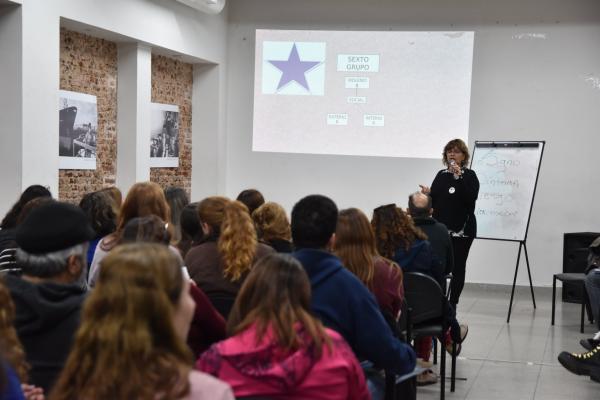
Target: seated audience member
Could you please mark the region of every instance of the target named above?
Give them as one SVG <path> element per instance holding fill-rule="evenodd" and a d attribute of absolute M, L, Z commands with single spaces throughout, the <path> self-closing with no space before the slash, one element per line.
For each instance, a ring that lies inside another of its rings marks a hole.
<path fill-rule="evenodd" d="M 415 354 L 409 346 L 393 336 L 392 332 L 381 313 L 374 297 L 360 280 L 344 267 L 340 259 L 330 252 L 334 242 L 338 213 L 337 207 L 331 199 L 320 195 L 310 195 L 300 200 L 293 208 L 291 220 L 292 237 L 296 250 L 293 254 L 302 264 L 310 280 L 312 292 L 311 308 L 324 325 L 340 333 L 351 347 L 358 358 L 372 362 L 375 366 L 399 375 L 406 374 L 415 368 Z"/>
<path fill-rule="evenodd" d="M 335 253 L 340 259 L 343 265 L 351 271 L 375 296 L 381 310 L 387 318 L 398 319 L 404 298 L 402 271 L 399 266 L 390 260 L 380 256 L 376 248 L 374 233 L 369 221 L 361 210 L 354 208 L 339 211 L 335 240 Z"/>
<path fill-rule="evenodd" d="M 445 275 L 449 274 L 453 271 L 454 261 L 452 242 L 447 227 L 443 224 L 437 221 L 432 217 L 433 211 L 431 197 L 421 192 L 417 192 L 409 195 L 408 211 L 416 227 L 422 230 L 426 234 L 427 239 L 430 243 L 437 260 L 440 262 Z"/>
<path fill-rule="evenodd" d="M 290 224 L 285 211 L 279 204 L 272 202 L 267 202 L 259 207 L 251 214 L 254 221 L 259 239 L 266 244 L 274 248 L 277 252 L 284 253 L 291 253 L 293 250 L 291 240 L 291 231 Z"/>
<path fill-rule="evenodd" d="M 15 372 L 10 365 L 6 364 L 0 354 L 0 399 L 19 400 L 25 400 L 24 394 L 18 377 Z M 44 398 L 42 396 L 41 400 Z"/>
<path fill-rule="evenodd" d="M 15 241 L 14 245 L 14 249 L 5 249 L 0 257 L 0 272 L 19 276 L 21 273 L 21 268 L 17 265 L 16 256 L 17 246 Z M 21 224 L 31 211 L 43 205 L 55 201 L 50 197 L 45 196 L 35 198 L 27 202 L 22 208 L 17 218 L 15 229 Z"/>
<path fill-rule="evenodd" d="M 117 216 L 121 208 L 123 200 L 122 199 L 122 195 L 121 190 L 114 186 L 110 187 L 109 187 L 101 189 L 100 192 L 102 192 L 109 195 L 109 196 L 112 200 L 113 207 L 114 211 Z"/>
<path fill-rule="evenodd" d="M 190 294 L 196 304 L 194 315 L 190 328 L 187 341 L 196 358 L 211 345 L 216 342 L 222 340 L 226 337 L 226 324 L 224 319 L 214 307 L 206 295 L 194 283 L 190 287 Z M 168 246 L 170 239 L 169 233 L 165 227 L 165 223 L 158 217 L 151 215 L 152 216 L 134 218 L 127 223 L 123 231 L 120 244 L 134 243 L 139 242 L 162 244 Z M 178 258 L 180 258 L 179 253 L 171 249 Z"/>
<path fill-rule="evenodd" d="M 17 228 L 16 239 L 19 248 L 17 252 L 17 261 L 22 270 L 22 278 L 9 275 L 5 276 L 5 283 L 10 291 L 16 310 L 15 326 L 20 340 L 24 347 L 28 363 L 31 367 L 30 375 L 32 384 L 42 387 L 46 393 L 53 384 L 65 361 L 79 322 L 80 309 L 85 297 L 86 289 L 85 281 L 87 242 L 94 237 L 94 233 L 84 213 L 77 207 L 66 203 L 50 202 L 33 210 Z"/>
<path fill-rule="evenodd" d="M 15 234 L 19 216 L 24 206 L 33 199 L 44 197 L 51 198 L 51 193 L 44 186 L 38 185 L 31 185 L 21 195 L 17 202 L 11 208 L 1 221 L 0 226 L 0 270 L 11 268 L 14 264 L 14 254 L 16 250 Z"/>
<path fill-rule="evenodd" d="M 245 206 L 237 201 L 232 201 L 224 197 L 210 197 L 201 201 L 198 206 L 198 216 L 205 234 L 201 243 L 190 250 L 185 258 L 185 262 L 191 277 L 195 282 L 209 298 L 213 304 L 226 319 L 242 284 L 249 272 L 253 263 L 273 250 L 266 245 L 258 243 L 254 226 Z"/>
<path fill-rule="evenodd" d="M 182 210 L 180 218 L 181 232 L 182 237 L 177 246 L 181 253 L 183 258 L 185 258 L 190 248 L 200 243 L 203 237 L 203 233 L 198 216 L 197 209 L 199 202 L 195 202 L 187 205 Z"/>
<path fill-rule="evenodd" d="M 250 215 L 259 207 L 265 203 L 265 200 L 263 196 L 258 190 L 254 189 L 247 189 L 240 192 L 236 199 L 238 201 L 244 204 L 248 209 Z"/>
<path fill-rule="evenodd" d="M 19 399 L 23 398 L 29 400 L 44 400 L 43 389 L 27 384 L 29 367 L 25 359 L 25 353 L 19 340 L 13 324 L 15 316 L 15 308 L 8 290 L 0 278 L 0 399 Z M 3 390 L 2 386 L 2 379 L 4 376 L 5 386 Z"/>
<path fill-rule="evenodd" d="M 190 203 L 188 196 L 184 189 L 177 187 L 170 187 L 164 190 L 165 197 L 170 209 L 170 219 L 168 222 L 173 225 L 173 244 L 178 247 L 178 243 L 182 240 L 181 224 L 180 221 L 182 212 L 185 206 Z"/>
<path fill-rule="evenodd" d="M 114 201 L 106 191 L 99 191 L 85 194 L 78 205 L 87 216 L 90 223 L 96 234 L 94 239 L 90 242 L 88 250 L 87 259 L 88 265 L 91 264 L 98 242 L 104 237 L 112 233 L 116 230 L 117 215 L 114 210 Z"/>
<path fill-rule="evenodd" d="M 165 221 L 155 215 L 148 215 L 150 216 L 132 218 L 124 227 L 120 238 L 119 244 L 123 244 L 141 242 L 163 244 L 168 246 L 171 240 L 170 234 L 167 228 Z"/>
<path fill-rule="evenodd" d="M 591 306 L 593 318 L 596 322 L 599 330 L 600 328 L 600 237 L 595 239 L 589 247 L 589 252 L 586 271 L 586 277 L 584 282 L 589 301 Z M 580 342 L 585 349 L 590 350 L 600 345 L 600 331 L 595 334 L 593 338 L 580 340 Z"/>
<path fill-rule="evenodd" d="M 107 399 L 233 399 L 231 389 L 225 384 L 207 375 L 192 370 L 193 357 L 184 342 L 194 310 L 195 305 L 189 294 L 189 280 L 183 278 L 181 262 L 167 247 L 155 244 L 138 243 L 118 246 L 103 259 L 96 289 L 92 291 L 83 308 L 81 322 L 76 339 L 65 366 L 51 395 L 51 400 Z"/>
<path fill-rule="evenodd" d="M 415 227 L 413 222 L 408 215 L 394 204 L 390 204 L 374 209 L 372 224 L 376 238 L 377 250 L 384 256 L 390 258 L 400 265 L 404 272 L 420 272 L 433 277 L 443 288 L 445 278 L 441 265 L 435 256 L 431 245 L 423 231 Z"/>
<path fill-rule="evenodd" d="M 129 191 L 119 213 L 117 227 L 116 231 L 106 236 L 99 241 L 90 268 L 88 282 L 90 286 L 94 287 L 99 271 L 99 267 L 101 260 L 119 243 L 125 225 L 133 218 L 154 215 L 166 223 L 170 220 L 170 211 L 162 189 L 158 184 L 151 182 L 141 182 L 133 185 Z M 172 225 L 167 227 L 172 238 Z"/>
<path fill-rule="evenodd" d="M 236 396 L 262 396 L 270 398 L 301 399 L 370 399 L 361 368 L 356 358 L 342 337 L 332 330 L 324 328 L 320 321 L 310 314 L 310 283 L 306 274 L 299 262 L 288 255 L 272 254 L 261 259 L 254 267 L 240 290 L 228 322 L 228 328 L 232 337 L 211 347 L 197 362 L 196 367 L 229 383 Z"/>
<path fill-rule="evenodd" d="M 419 229 L 415 227 L 410 217 L 394 204 L 390 204 L 374 209 L 372 224 L 374 229 L 378 251 L 384 256 L 390 258 L 399 264 L 404 272 L 419 272 L 431 276 L 443 287 L 445 278 L 440 264 L 436 259 L 430 244 L 426 239 L 426 235 Z M 451 353 L 453 339 L 459 345 L 463 342 L 468 332 L 468 327 L 464 325 L 459 325 L 456 319 L 454 310 L 447 301 L 446 306 L 450 328 L 450 334 L 445 341 L 446 349 Z M 423 353 L 419 350 L 417 355 L 427 361 L 431 346 L 428 345 Z M 457 346 L 457 354 L 460 350 L 460 346 Z M 426 338 L 425 342 L 432 342 Z"/>
<path fill-rule="evenodd" d="M 592 380 L 600 382 L 600 330 L 591 338 L 581 340 L 580 344 L 588 351 L 584 353 L 577 353 L 561 352 L 558 357 L 559 362 L 568 370 L 578 375 L 583 375 L 590 376 Z M 600 329 L 600 238 L 597 238 L 590 246 L 586 273 L 586 277 L 584 283 L 592 311 L 594 321 L 596 321 L 598 329 Z"/>

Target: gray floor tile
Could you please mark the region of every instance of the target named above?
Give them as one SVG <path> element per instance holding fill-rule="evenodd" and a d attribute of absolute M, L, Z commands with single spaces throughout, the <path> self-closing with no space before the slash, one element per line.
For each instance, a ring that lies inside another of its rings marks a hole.
<path fill-rule="evenodd" d="M 566 399 L 587 400 L 598 400 L 600 397 L 600 384 L 593 382 L 587 377 L 578 376 L 570 373 L 560 366 L 551 366 L 543 365 L 541 371 L 536 390 L 534 399 L 539 400 L 562 400 Z"/>
<path fill-rule="evenodd" d="M 525 399 L 530 400 L 534 397 L 537 381 L 541 366 L 533 364 L 499 362 L 493 361 L 485 361 L 473 385 L 466 398 L 469 400 L 488 400 L 505 399 L 518 400 Z"/>
<path fill-rule="evenodd" d="M 595 331 L 594 326 L 586 324 L 586 334 L 579 334 L 579 305 L 560 302 L 560 290 L 557 294 L 556 325 L 551 327 L 551 288 L 535 288 L 537 306 L 534 310 L 529 288 L 517 288 L 510 324 L 506 323 L 511 288 L 486 285 L 467 285 L 461 298 L 458 315 L 459 322 L 469 324 L 469 334 L 457 364 L 457 376 L 467 379 L 457 381 L 456 392 L 451 393 L 447 382 L 446 399 L 489 400 L 503 399 L 517 400 L 600 399 L 600 385 L 585 377 L 573 375 L 558 364 L 557 357 L 561 351 L 582 352 L 578 339 L 591 336 Z M 439 385 L 419 387 L 417 399 L 422 400 L 439 400 Z M 450 364 L 448 360 L 448 376 Z"/>

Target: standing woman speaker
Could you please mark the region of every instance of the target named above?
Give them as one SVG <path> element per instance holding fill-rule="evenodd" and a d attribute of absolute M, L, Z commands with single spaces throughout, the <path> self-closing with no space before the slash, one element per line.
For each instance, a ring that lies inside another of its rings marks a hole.
<path fill-rule="evenodd" d="M 453 277 L 450 289 L 450 303 L 456 308 L 461 293 L 464 286 L 466 262 L 470 248 L 475 237 L 477 226 L 474 211 L 479 189 L 479 181 L 474 171 L 467 168 L 470 156 L 468 146 L 460 139 L 454 139 L 447 143 L 443 150 L 442 161 L 447 168 L 438 172 L 430 188 L 426 186 L 420 185 L 423 193 L 428 194 L 432 197 L 433 217 L 447 226 L 452 239 L 454 255 L 454 264 Z"/>

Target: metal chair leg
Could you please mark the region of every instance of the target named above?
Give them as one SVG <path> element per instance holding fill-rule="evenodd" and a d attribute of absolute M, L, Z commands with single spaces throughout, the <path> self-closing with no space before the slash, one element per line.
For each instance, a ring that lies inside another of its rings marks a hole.
<path fill-rule="evenodd" d="M 552 301 L 552 310 L 551 321 L 551 325 L 554 325 L 555 323 L 555 311 L 556 291 L 556 276 L 553 276 L 553 282 Z"/>
<path fill-rule="evenodd" d="M 436 365 L 437 365 L 437 360 L 438 346 L 438 342 L 436 338 L 434 338 L 432 339 L 433 343 L 433 364 Z"/>
<path fill-rule="evenodd" d="M 451 368 L 451 387 L 450 391 L 453 392 L 455 391 L 456 370 L 456 344 L 453 340 L 452 347 L 452 354 L 451 359 L 452 363 Z"/>
<path fill-rule="evenodd" d="M 446 352 L 442 350 L 440 353 L 440 400 L 445 400 L 445 388 L 446 366 Z M 443 334 L 441 338 L 439 339 L 443 340 Z"/>
<path fill-rule="evenodd" d="M 584 325 L 585 305 L 586 304 L 585 300 L 585 296 L 583 293 L 582 296 L 581 312 L 580 321 L 580 333 L 584 333 Z"/>
<path fill-rule="evenodd" d="M 592 314 L 591 306 L 588 294 L 584 282 L 583 289 L 583 298 L 587 315 L 588 320 L 590 324 L 594 324 L 593 312 Z"/>

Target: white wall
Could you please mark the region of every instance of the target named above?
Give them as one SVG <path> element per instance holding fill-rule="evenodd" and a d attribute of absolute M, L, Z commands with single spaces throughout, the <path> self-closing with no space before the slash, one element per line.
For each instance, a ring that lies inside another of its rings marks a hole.
<path fill-rule="evenodd" d="M 267 198 L 282 203 L 288 210 L 301 197 L 310 193 L 322 193 L 332 197 L 340 208 L 356 206 L 370 214 L 373 207 L 394 201 L 405 207 L 407 197 L 421 183 L 429 184 L 442 164 L 437 160 L 393 159 L 379 158 L 262 153 L 251 153 L 254 46 L 254 29 L 407 30 L 475 30 L 475 41 L 470 129 L 470 148 L 475 140 L 547 140 L 529 232 L 528 245 L 534 285 L 550 285 L 553 273 L 562 270 L 562 233 L 578 231 L 600 231 L 600 215 L 597 211 L 600 192 L 596 155 L 600 146 L 600 23 L 600 3 L 594 0 L 544 0 L 491 2 L 480 0 L 462 0 L 451 2 L 436 0 L 411 1 L 385 0 L 366 2 L 362 0 L 301 1 L 285 2 L 278 0 L 231 0 L 229 4 L 226 193 L 232 197 L 246 187 L 255 187 L 263 191 Z M 518 244 L 493 241 L 476 241 L 469 258 L 467 280 L 471 282 L 510 284 L 513 276 Z M 527 276 L 522 262 L 518 283 L 525 284 Z"/>
<path fill-rule="evenodd" d="M 15 172 L 21 170 L 21 147 L 20 132 L 22 128 L 21 109 L 22 97 L 21 74 L 22 61 L 20 56 L 21 40 L 21 8 L 0 5 L 0 54 L 14 56 L 0 56 L 0 63 L 0 114 L 0 157 L 3 166 L 0 170 L 0 179 L 2 190 L 0 190 L 0 216 L 4 216 L 12 204 L 17 198 L 21 188 L 21 175 Z"/>
<path fill-rule="evenodd" d="M 20 7 L 20 26 L 3 24 L 3 28 L 10 29 L 12 35 L 22 35 L 21 46 L 13 52 L 15 59 L 22 59 L 20 70 L 7 69 L 2 65 L 2 79 L 12 80 L 21 86 L 22 103 L 15 96 L 21 117 L 14 113 L 22 127 L 13 132 L 21 142 L 22 152 L 15 152 L 16 160 L 0 158 L 0 170 L 9 171 L 20 179 L 20 190 L 32 184 L 48 185 L 54 194 L 58 194 L 58 111 L 59 67 L 59 31 L 61 24 L 71 28 L 80 26 L 83 32 L 121 42 L 144 45 L 161 54 L 169 55 L 178 54 L 186 61 L 202 62 L 218 65 L 224 64 L 226 56 L 227 11 L 213 17 L 171 0 L 52 0 L 26 0 Z M 192 139 L 195 145 L 202 146 L 204 141 L 224 135 L 223 131 L 214 131 L 209 121 L 203 120 L 192 126 Z M 19 194 L 19 190 L 14 190 L 6 198 L 0 198 L 0 211 L 6 210 Z M 217 86 L 219 92 L 210 94 L 224 106 L 225 84 Z M 210 119 L 224 120 L 223 107 L 217 107 Z M 10 102 L 12 97 L 6 92 L 0 92 L 1 103 Z M 3 30 L 1 43 L 8 43 L 8 36 Z M 210 190 L 217 191 L 217 182 L 210 182 Z M 136 114 L 134 106 L 129 112 Z M 128 112 L 120 107 L 118 112 Z M 217 129 L 224 129 L 222 123 Z M 9 45 L 0 44 L 4 48 Z"/>

